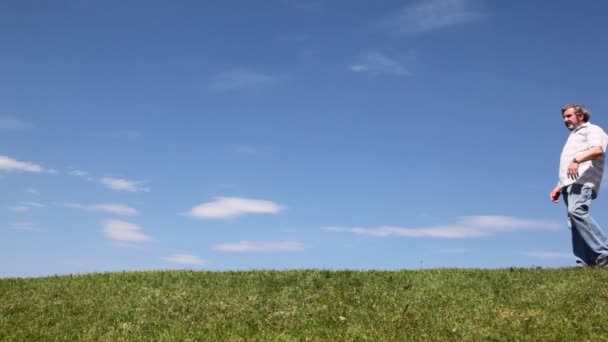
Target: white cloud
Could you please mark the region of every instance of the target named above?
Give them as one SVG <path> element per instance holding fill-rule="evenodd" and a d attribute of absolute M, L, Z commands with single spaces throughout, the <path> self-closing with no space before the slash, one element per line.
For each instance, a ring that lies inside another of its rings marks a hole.
<path fill-rule="evenodd" d="M 126 138 L 131 139 L 141 139 L 143 138 L 143 134 L 141 132 L 134 130 L 126 130 L 119 133 Z"/>
<path fill-rule="evenodd" d="M 32 207 L 40 208 L 44 208 L 49 207 L 45 204 L 44 204 L 36 202 L 22 202 L 22 204 Z"/>
<path fill-rule="evenodd" d="M 33 208 L 45 208 L 49 207 L 45 204 L 40 203 L 36 202 L 31 202 L 25 201 L 27 202 L 21 202 L 21 205 L 11 206 L 10 206 L 6 208 L 10 211 L 17 212 L 24 212 L 28 211 Z"/>
<path fill-rule="evenodd" d="M 12 229 L 26 231 L 38 232 L 41 230 L 37 228 L 36 228 L 33 222 L 16 222 L 11 224 Z"/>
<path fill-rule="evenodd" d="M 7 130 L 25 130 L 29 129 L 33 127 L 33 125 L 29 123 L 15 117 L 9 116 L 0 116 L 0 129 Z"/>
<path fill-rule="evenodd" d="M 410 74 L 400 63 L 376 52 L 371 52 L 362 56 L 360 62 L 349 67 L 350 70 L 354 72 L 365 72 L 374 75 L 387 74 L 401 76 L 406 76 Z"/>
<path fill-rule="evenodd" d="M 252 199 L 233 197 L 218 197 L 214 201 L 201 204 L 192 208 L 188 215 L 197 218 L 229 218 L 238 216 L 249 213 L 258 213 L 275 214 L 281 211 L 283 208 L 279 205 L 273 202 L 265 200 Z"/>
<path fill-rule="evenodd" d="M 118 179 L 110 177 L 103 178 L 101 179 L 97 179 L 91 176 L 90 173 L 84 170 L 71 168 L 68 172 L 68 175 L 72 176 L 79 177 L 90 182 L 98 182 L 107 186 L 110 187 L 110 184 L 115 183 Z M 138 184 L 142 182 L 134 182 L 130 182 Z"/>
<path fill-rule="evenodd" d="M 468 251 L 467 249 L 463 248 L 447 248 L 439 250 L 440 253 L 453 254 L 460 254 L 467 253 Z"/>
<path fill-rule="evenodd" d="M 46 170 L 39 165 L 29 162 L 19 161 L 15 159 L 6 156 L 0 155 L 0 170 L 9 171 L 19 171 L 39 173 L 45 172 L 50 173 L 56 173 L 56 170 L 50 169 Z"/>
<path fill-rule="evenodd" d="M 536 258 L 543 259 L 574 259 L 574 255 L 570 253 L 553 252 L 541 251 L 528 251 L 526 252 L 521 252 L 522 255 L 524 255 Z"/>
<path fill-rule="evenodd" d="M 182 264 L 197 265 L 202 265 L 208 263 L 208 261 L 204 259 L 202 259 L 196 256 L 188 254 L 175 254 L 165 257 L 162 258 L 162 259 L 170 262 Z"/>
<path fill-rule="evenodd" d="M 123 178 L 109 177 L 95 178 L 94 176 L 90 176 L 89 172 L 83 170 L 77 169 L 71 169 L 68 173 L 69 175 L 82 178 L 83 179 L 92 182 L 97 182 L 105 186 L 110 189 L 119 191 L 136 192 L 150 192 L 150 187 L 144 186 L 148 182 L 140 181 L 128 180 Z"/>
<path fill-rule="evenodd" d="M 59 203 L 58 205 L 71 208 L 99 212 L 105 212 L 114 214 L 118 215 L 129 216 L 138 215 L 138 211 L 131 207 L 125 205 L 117 204 L 103 204 L 89 205 L 85 205 L 74 203 Z"/>
<path fill-rule="evenodd" d="M 234 147 L 234 152 L 242 154 L 246 154 L 253 155 L 257 153 L 257 151 L 254 147 L 246 146 L 238 146 Z"/>
<path fill-rule="evenodd" d="M 211 81 L 210 88 L 217 91 L 227 91 L 245 89 L 255 89 L 274 84 L 286 78 L 285 76 L 280 75 L 268 74 L 257 72 L 237 69 L 233 69 L 219 74 Z"/>
<path fill-rule="evenodd" d="M 239 186 L 237 184 L 221 183 L 220 184 L 216 184 L 215 186 L 221 189 L 235 189 Z"/>
<path fill-rule="evenodd" d="M 10 211 L 17 212 L 24 212 L 29 210 L 30 208 L 26 206 L 10 206 L 6 208 Z"/>
<path fill-rule="evenodd" d="M 492 215 L 487 215 L 485 216 L 482 215 L 478 216 L 466 216 L 461 218 L 462 224 L 469 226 L 494 230 L 504 230 L 508 231 L 520 229 L 532 229 L 536 228 L 553 229 L 560 229 L 561 224 L 553 221 L 543 220 L 538 220 L 522 219 L 510 216 Z"/>
<path fill-rule="evenodd" d="M 16 222 L 11 224 L 14 227 L 32 227 L 34 225 L 33 222 Z"/>
<path fill-rule="evenodd" d="M 359 64 L 355 64 L 350 66 L 349 69 L 354 72 L 364 72 L 368 71 L 368 67 L 364 65 Z"/>
<path fill-rule="evenodd" d="M 378 237 L 396 236 L 409 237 L 425 237 L 448 238 L 462 238 L 477 237 L 487 235 L 485 232 L 468 227 L 454 226 L 443 226 L 424 228 L 405 228 L 386 226 L 376 228 L 348 227 L 325 227 L 322 229 L 329 231 L 350 233 L 360 235 L 366 235 Z"/>
<path fill-rule="evenodd" d="M 420 0 L 412 4 L 409 4 L 403 7 L 396 12 L 388 15 L 380 21 L 380 26 L 392 33 L 400 35 L 406 35 L 441 29 L 478 20 L 484 16 L 483 12 L 475 6 L 473 0 Z"/>
<path fill-rule="evenodd" d="M 257 241 L 241 241 L 236 243 L 225 243 L 216 245 L 212 248 L 215 250 L 227 252 L 270 252 L 293 251 L 300 251 L 304 250 L 304 244 L 294 241 L 273 242 Z"/>
<path fill-rule="evenodd" d="M 34 195 L 38 195 L 36 196 L 40 195 L 39 191 L 35 190 L 37 189 L 31 188 L 29 188 L 25 191 L 27 192 Z"/>
<path fill-rule="evenodd" d="M 84 177 L 88 175 L 88 172 L 76 169 L 70 170 L 68 174 L 73 176 Z"/>
<path fill-rule="evenodd" d="M 459 223 L 454 225 L 436 226 L 417 228 L 407 228 L 387 226 L 376 228 L 350 227 L 325 227 L 321 229 L 329 231 L 339 232 L 380 237 L 396 236 L 409 237 L 457 238 L 469 238 L 492 235 L 498 232 L 502 232 L 526 229 L 549 229 L 554 230 L 559 228 L 561 224 L 551 221 L 522 219 L 509 216 L 466 216 L 461 218 Z"/>
<path fill-rule="evenodd" d="M 299 32 L 278 32 L 276 35 L 276 39 L 281 42 L 286 43 L 294 43 L 298 44 L 306 42 L 311 40 L 312 39 L 312 35 L 307 33 Z"/>
<path fill-rule="evenodd" d="M 132 246 L 135 244 L 154 241 L 155 240 L 151 237 L 142 233 L 142 228 L 135 224 L 118 220 L 109 220 L 104 222 L 102 231 L 105 237 L 111 240 L 121 246 Z"/>
<path fill-rule="evenodd" d="M 99 211 L 113 213 L 118 215 L 122 215 L 129 216 L 138 214 L 138 211 L 134 208 L 123 205 L 117 204 L 98 204 L 89 207 L 88 209 L 94 211 Z"/>
<path fill-rule="evenodd" d="M 103 184 L 109 188 L 115 190 L 122 191 L 137 192 L 141 192 L 143 191 L 146 192 L 151 190 L 147 187 L 142 187 L 140 184 L 144 182 L 137 181 L 133 181 L 122 179 L 109 177 L 105 177 L 98 180 Z"/>
<path fill-rule="evenodd" d="M 323 10 L 324 6 L 322 2 L 318 0 L 282 0 L 283 3 L 287 5 L 296 9 L 311 12 L 319 12 Z"/>

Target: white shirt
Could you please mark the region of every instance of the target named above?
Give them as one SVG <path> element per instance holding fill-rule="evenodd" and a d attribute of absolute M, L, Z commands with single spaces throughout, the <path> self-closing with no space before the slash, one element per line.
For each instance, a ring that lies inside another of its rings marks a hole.
<path fill-rule="evenodd" d="M 559 181 L 558 186 L 563 187 L 572 184 L 585 184 L 592 187 L 596 195 L 599 190 L 603 174 L 604 166 L 605 154 L 608 143 L 608 136 L 601 127 L 587 122 L 574 129 L 570 134 L 561 154 L 559 173 Z M 567 168 L 574 158 L 583 152 L 595 146 L 602 147 L 604 154 L 592 160 L 586 161 L 579 164 L 579 178 L 575 179 L 570 179 L 567 174 Z"/>

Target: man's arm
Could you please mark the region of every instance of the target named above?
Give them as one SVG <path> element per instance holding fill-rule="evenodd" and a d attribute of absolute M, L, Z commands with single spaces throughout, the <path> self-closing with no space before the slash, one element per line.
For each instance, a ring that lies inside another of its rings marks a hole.
<path fill-rule="evenodd" d="M 578 171 L 579 163 L 587 161 L 592 160 L 604 154 L 604 149 L 600 146 L 593 146 L 588 150 L 580 154 L 575 157 L 576 163 L 573 159 L 570 163 L 567 170 L 567 174 L 569 178 L 573 179 L 577 179 L 579 176 Z"/>
<path fill-rule="evenodd" d="M 576 158 L 579 163 L 582 162 L 592 160 L 600 156 L 605 153 L 604 152 L 603 147 L 599 146 L 593 146 L 588 150 L 576 156 Z"/>
<path fill-rule="evenodd" d="M 558 203 L 559 201 L 559 197 L 561 193 L 561 186 L 558 185 L 551 191 L 550 196 L 550 200 L 553 202 Z"/>

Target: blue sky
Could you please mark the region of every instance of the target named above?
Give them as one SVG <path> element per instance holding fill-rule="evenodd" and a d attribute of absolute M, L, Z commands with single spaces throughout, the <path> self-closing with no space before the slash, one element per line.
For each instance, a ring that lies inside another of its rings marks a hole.
<path fill-rule="evenodd" d="M 559 155 L 568 133 L 558 111 L 567 102 L 582 102 L 592 110 L 591 122 L 608 128 L 608 98 L 604 95 L 608 76 L 605 15 L 608 5 L 598 1 L 478 1 L 474 0 L 366 1 L 281 0 L 256 1 L 8 1 L 0 2 L 0 277 L 11 277 L 105 271 L 185 268 L 219 270 L 317 268 L 332 269 L 409 269 L 447 267 L 574 266 L 563 205 L 551 203 L 547 196 L 556 183 Z M 607 197 L 602 192 L 591 208 L 596 220 L 608 230 Z"/>

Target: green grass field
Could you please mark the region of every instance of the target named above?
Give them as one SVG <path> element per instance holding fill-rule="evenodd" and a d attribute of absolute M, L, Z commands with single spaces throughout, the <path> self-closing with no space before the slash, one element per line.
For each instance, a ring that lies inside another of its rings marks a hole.
<path fill-rule="evenodd" d="M 60 340 L 120 341 L 125 340 L 231 340 L 321 341 L 334 340 L 531 340 L 554 341 L 608 340 L 608 270 L 587 268 L 539 269 L 486 270 L 448 269 L 409 271 L 337 271 L 315 270 L 225 272 L 166 271 L 109 273 L 18 279 L 0 279 L 0 340 L 21 340 L 25 341 Z"/>

